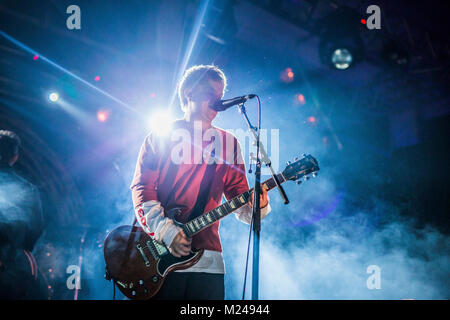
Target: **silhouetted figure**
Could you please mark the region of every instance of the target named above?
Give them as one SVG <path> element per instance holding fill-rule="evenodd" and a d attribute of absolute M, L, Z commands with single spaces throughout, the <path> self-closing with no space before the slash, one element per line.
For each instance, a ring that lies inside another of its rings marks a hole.
<path fill-rule="evenodd" d="M 46 299 L 45 293 L 39 282 L 37 266 L 32 251 L 35 244 L 43 231 L 43 220 L 41 202 L 38 189 L 32 184 L 17 174 L 13 168 L 19 157 L 19 152 L 21 141 L 15 133 L 5 130 L 0 130 L 0 299 Z"/>

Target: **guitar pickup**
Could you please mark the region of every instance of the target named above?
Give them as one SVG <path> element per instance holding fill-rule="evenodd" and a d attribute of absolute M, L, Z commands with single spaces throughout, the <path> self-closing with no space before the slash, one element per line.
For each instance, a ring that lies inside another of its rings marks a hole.
<path fill-rule="evenodd" d="M 150 267 L 150 262 L 145 254 L 144 250 L 143 249 L 140 244 L 137 244 L 136 246 L 142 257 L 145 263 L 145 264 L 146 267 Z"/>

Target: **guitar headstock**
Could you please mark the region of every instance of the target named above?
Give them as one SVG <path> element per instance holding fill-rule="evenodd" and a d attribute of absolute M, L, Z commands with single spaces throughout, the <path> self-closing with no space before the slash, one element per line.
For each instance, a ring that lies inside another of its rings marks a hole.
<path fill-rule="evenodd" d="M 301 178 L 309 179 L 310 174 L 315 177 L 320 169 L 318 163 L 316 159 L 310 155 L 303 154 L 302 159 L 294 158 L 294 162 L 288 161 L 286 167 L 282 173 L 285 179 L 295 181 L 301 182 Z"/>

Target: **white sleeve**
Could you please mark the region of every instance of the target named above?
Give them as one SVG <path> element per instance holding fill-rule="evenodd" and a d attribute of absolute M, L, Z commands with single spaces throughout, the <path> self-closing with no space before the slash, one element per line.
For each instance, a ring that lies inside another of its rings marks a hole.
<path fill-rule="evenodd" d="M 136 218 L 140 225 L 147 234 L 156 240 L 164 243 L 169 248 L 173 240 L 176 235 L 181 229 L 172 222 L 174 221 L 169 218 L 164 216 L 164 208 L 162 207 L 160 202 L 153 200 L 145 202 L 135 208 L 135 212 Z"/>
<path fill-rule="evenodd" d="M 252 217 L 253 209 L 247 204 L 242 207 L 238 209 L 234 212 L 236 218 L 240 221 L 247 224 L 250 224 Z M 261 220 L 263 220 L 268 214 L 271 210 L 270 202 L 269 204 L 268 202 L 267 206 L 261 209 Z M 270 200 L 268 195 L 267 194 L 268 200 Z"/>

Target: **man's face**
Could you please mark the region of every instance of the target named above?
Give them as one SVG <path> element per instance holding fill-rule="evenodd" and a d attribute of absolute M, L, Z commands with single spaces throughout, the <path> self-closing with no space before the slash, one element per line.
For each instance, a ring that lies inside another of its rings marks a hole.
<path fill-rule="evenodd" d="M 224 84 L 220 81 L 216 81 L 209 79 L 207 84 L 202 85 L 198 87 L 195 93 L 192 93 L 192 100 L 196 103 L 191 104 L 190 113 L 196 117 L 207 121 L 211 121 L 217 116 L 217 112 L 209 107 L 223 98 Z"/>

